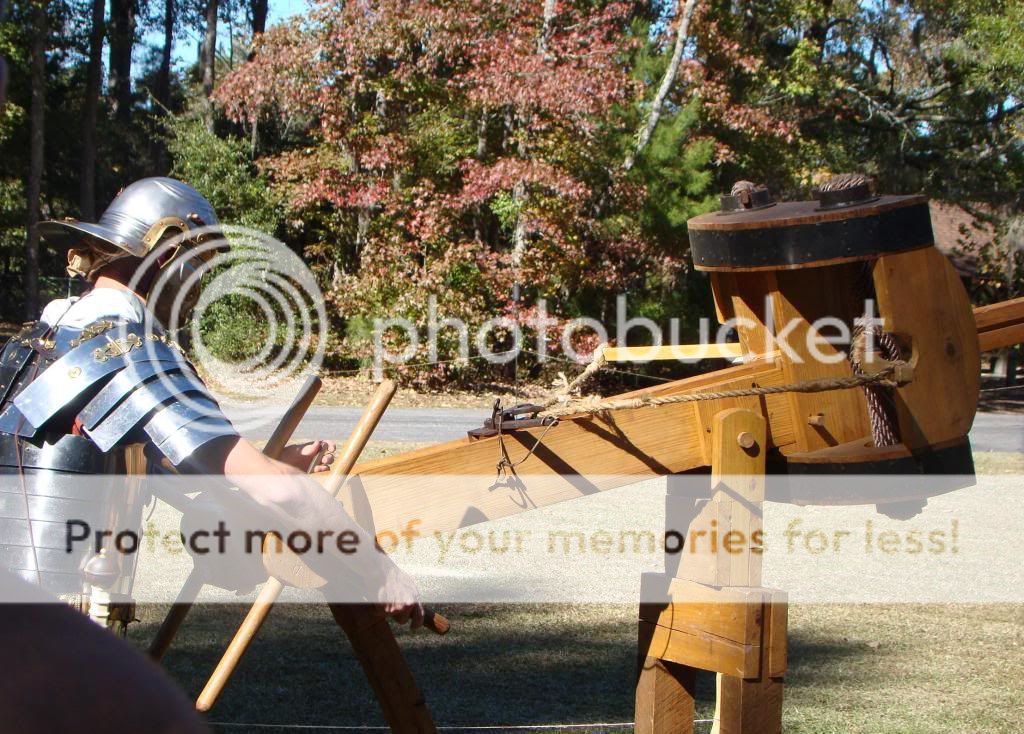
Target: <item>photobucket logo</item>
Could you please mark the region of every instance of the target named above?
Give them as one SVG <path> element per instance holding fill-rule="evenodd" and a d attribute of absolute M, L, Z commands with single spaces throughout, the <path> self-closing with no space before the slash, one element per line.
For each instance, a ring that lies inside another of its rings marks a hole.
<path fill-rule="evenodd" d="M 326 347 L 328 322 L 323 295 L 314 276 L 302 259 L 280 241 L 256 230 L 230 225 L 195 228 L 160 243 L 147 255 L 131 286 L 141 290 L 145 284 L 135 280 L 152 277 L 147 305 L 156 321 L 151 330 L 166 328 L 171 336 L 188 331 L 192 362 L 226 394 L 220 402 L 231 406 L 231 421 L 240 431 L 259 427 L 279 418 L 280 404 L 292 399 L 308 373 L 320 371 Z M 218 302 L 246 313 L 255 311 L 248 325 L 242 317 L 243 339 L 249 338 L 252 354 L 241 360 L 223 360 L 210 345 L 201 326 L 204 315 Z M 211 410 L 199 390 L 176 396 L 199 412 Z"/>
<path fill-rule="evenodd" d="M 428 364 L 438 363 L 441 355 L 439 343 L 443 333 L 447 341 L 451 331 L 458 340 L 457 356 L 446 355 L 450 361 L 465 362 L 474 359 L 497 365 L 507 364 L 526 352 L 542 363 L 550 359 L 549 344 L 556 343 L 561 351 L 560 358 L 583 364 L 591 359 L 594 347 L 614 340 L 619 346 L 631 341 L 646 342 L 647 346 L 632 348 L 628 361 L 643 362 L 666 358 L 663 346 L 683 345 L 683 321 L 676 317 L 671 318 L 666 329 L 648 317 L 629 315 L 627 295 L 617 296 L 614 330 L 610 332 L 603 322 L 585 316 L 566 321 L 550 316 L 546 299 L 540 299 L 526 317 L 517 320 L 506 316 L 494 317 L 473 328 L 459 317 L 439 317 L 436 295 L 429 295 L 426 326 L 404 317 L 374 319 L 374 377 L 380 380 L 386 365 L 405 365 L 422 360 Z M 738 316 L 720 324 L 704 316 L 698 320 L 698 346 L 735 344 L 740 333 L 757 333 L 764 338 L 764 349 L 743 356 L 750 358 L 776 353 L 793 363 L 816 361 L 827 365 L 848 360 L 847 348 L 853 343 L 853 325 L 837 317 L 826 316 L 809 323 L 800 317 L 778 322 L 771 297 L 766 297 L 761 319 Z M 875 303 L 869 299 L 856 323 L 864 326 L 863 347 L 869 352 L 874 350 L 875 334 L 883 328 L 883 320 L 875 316 Z M 707 358 L 698 350 L 669 350 L 669 358 L 682 362 L 694 362 Z M 491 347 L 498 341 L 510 346 L 497 351 Z"/>

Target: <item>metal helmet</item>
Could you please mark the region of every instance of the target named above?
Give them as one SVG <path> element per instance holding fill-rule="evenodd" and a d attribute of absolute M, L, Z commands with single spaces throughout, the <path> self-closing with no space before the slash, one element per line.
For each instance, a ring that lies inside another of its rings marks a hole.
<path fill-rule="evenodd" d="M 40 237 L 54 246 L 68 248 L 68 272 L 93 281 L 101 267 L 125 257 L 145 258 L 152 254 L 159 271 L 150 280 L 150 292 L 145 293 L 150 310 L 169 328 L 175 327 L 169 322 L 172 308 L 176 308 L 176 321 L 180 322 L 187 318 L 198 297 L 197 278 L 193 277 L 199 264 L 210 258 L 215 250 L 207 248 L 194 249 L 203 242 L 220 238 L 219 221 L 211 204 L 190 185 L 168 177 L 151 177 L 134 182 L 120 192 L 95 224 L 71 219 L 41 222 Z"/>

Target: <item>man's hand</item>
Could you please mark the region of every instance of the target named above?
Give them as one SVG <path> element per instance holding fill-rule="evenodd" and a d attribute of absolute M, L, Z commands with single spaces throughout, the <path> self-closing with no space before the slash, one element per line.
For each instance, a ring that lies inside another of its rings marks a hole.
<path fill-rule="evenodd" d="M 378 598 L 385 614 L 391 617 L 399 624 L 410 622 L 411 629 L 417 629 L 423 625 L 424 617 L 424 609 L 419 600 L 419 590 L 414 580 L 396 565 L 392 564 L 386 572 L 384 583 L 379 592 Z"/>
<path fill-rule="evenodd" d="M 279 461 L 289 465 L 305 473 L 319 473 L 328 471 L 335 457 L 336 445 L 331 441 L 320 440 L 299 444 L 294 444 L 286 447 L 279 457 Z M 315 458 L 317 463 L 310 467 Z"/>

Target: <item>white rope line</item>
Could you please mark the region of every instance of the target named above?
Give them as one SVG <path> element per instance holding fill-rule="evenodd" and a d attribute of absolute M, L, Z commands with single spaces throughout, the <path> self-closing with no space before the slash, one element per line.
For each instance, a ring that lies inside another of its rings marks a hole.
<path fill-rule="evenodd" d="M 477 725 L 473 726 L 445 725 L 435 727 L 438 731 L 531 730 L 597 729 L 602 728 L 635 728 L 634 722 L 598 722 L 591 723 L 540 724 L 532 725 Z M 243 727 L 257 729 L 279 729 L 341 731 L 390 731 L 390 727 L 375 725 L 319 725 L 229 722 L 207 722 L 211 727 Z M 695 719 L 694 724 L 704 724 L 713 723 L 716 719 Z"/>
<path fill-rule="evenodd" d="M 980 390 L 981 393 L 986 393 L 1006 391 L 1013 390 L 1024 390 L 1024 384 L 1019 385 L 1007 386 L 1000 387 L 986 388 Z"/>

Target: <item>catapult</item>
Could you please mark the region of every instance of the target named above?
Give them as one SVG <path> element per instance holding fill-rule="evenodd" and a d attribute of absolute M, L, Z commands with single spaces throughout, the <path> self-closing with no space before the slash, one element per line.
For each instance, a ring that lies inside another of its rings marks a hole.
<path fill-rule="evenodd" d="M 705 490 L 697 495 L 669 479 L 666 501 L 666 528 L 740 530 L 748 537 L 760 530 L 765 499 L 802 504 L 872 504 L 891 517 L 906 518 L 918 512 L 930 496 L 972 483 L 973 467 L 968 437 L 979 395 L 980 353 L 1024 341 L 1024 298 L 973 310 L 960 280 L 945 256 L 934 247 L 927 201 L 924 196 L 874 196 L 860 177 L 838 177 L 821 188 L 815 201 L 775 203 L 764 188 L 742 183 L 723 199 L 722 211 L 693 218 L 688 227 L 695 268 L 709 273 L 719 322 L 735 322 L 739 343 L 642 351 L 643 359 L 700 355 L 742 359 L 735 366 L 608 399 L 497 409 L 487 424 L 464 439 L 357 465 L 331 488 L 359 523 L 376 533 L 403 526 L 413 505 L 423 533 L 454 530 L 649 478 L 711 470 Z M 761 586 L 761 555 L 749 549 L 736 555 L 666 557 L 665 573 L 643 578 L 643 586 L 663 590 L 665 603 L 640 605 L 636 732 L 692 732 L 696 670 L 718 673 L 716 728 L 721 734 L 779 733 L 786 666 L 787 604 L 785 592 Z M 393 731 L 434 732 L 431 716 L 386 623 L 357 612 L 334 612 L 353 644 Z M 805 474 L 908 475 L 936 477 L 934 484 L 868 482 L 856 495 L 799 489 L 807 483 L 766 482 L 766 474 L 788 476 Z M 208 710 L 270 607 L 262 594 L 199 703 Z M 838 346 L 817 338 L 814 325 L 825 319 L 848 326 L 857 337 L 848 357 Z M 316 585 L 288 564 L 266 560 L 274 584 Z M 162 656 L 188 607 L 177 606 L 153 648 Z M 636 360 L 637 348 L 607 348 L 604 360 Z M 789 332 L 788 349 L 780 349 L 775 337 L 781 323 Z M 495 462 L 501 460 L 506 482 L 493 482 Z M 866 319 L 865 302 L 874 303 L 876 327 Z M 389 395 L 368 413 L 382 413 Z"/>

